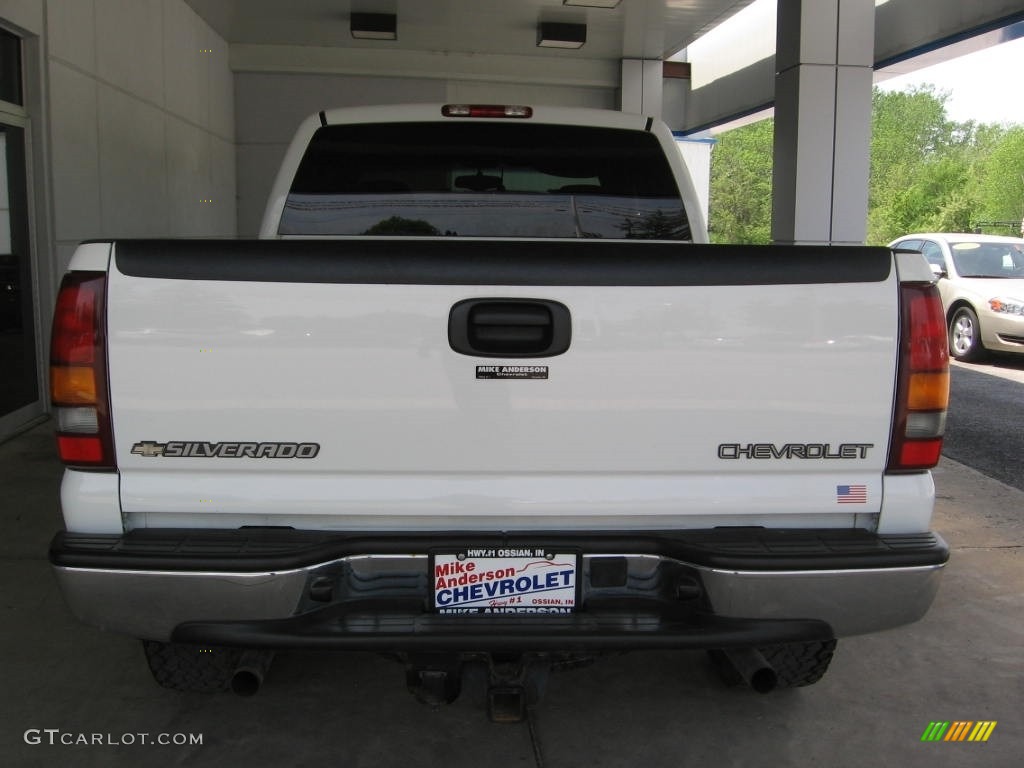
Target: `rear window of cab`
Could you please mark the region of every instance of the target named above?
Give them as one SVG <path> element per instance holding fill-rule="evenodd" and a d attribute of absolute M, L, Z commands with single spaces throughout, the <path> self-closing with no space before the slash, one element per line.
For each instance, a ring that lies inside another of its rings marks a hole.
<path fill-rule="evenodd" d="M 526 123 L 452 121 L 324 126 L 316 131 L 296 172 L 279 226 L 280 235 L 307 235 L 657 239 L 691 241 L 690 228 L 673 175 L 656 136 L 644 131 Z"/>

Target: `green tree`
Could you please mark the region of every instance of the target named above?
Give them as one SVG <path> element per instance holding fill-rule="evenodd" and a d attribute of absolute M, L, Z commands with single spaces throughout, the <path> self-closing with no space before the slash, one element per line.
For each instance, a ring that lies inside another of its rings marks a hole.
<path fill-rule="evenodd" d="M 709 227 L 712 241 L 720 243 L 769 243 L 771 236 L 771 183 L 772 179 L 774 120 L 761 121 L 720 134 L 712 152 Z"/>
<path fill-rule="evenodd" d="M 887 204 L 880 210 L 871 210 L 868 220 L 880 228 L 869 233 L 868 242 L 885 243 L 903 234 L 916 231 L 968 231 L 977 209 L 970 164 L 963 152 L 950 152 L 945 156 L 928 158 L 917 164 L 912 174 L 913 178 L 904 188 L 890 191 Z"/>
<path fill-rule="evenodd" d="M 945 109 L 949 95 L 929 85 L 898 92 L 884 92 L 875 88 L 873 100 L 867 243 L 882 244 L 914 231 L 969 231 L 980 220 L 1019 221 L 1024 217 L 1024 128 L 951 121 Z M 773 121 L 767 120 L 721 134 L 712 154 L 710 216 L 711 237 L 714 242 L 758 243 L 770 240 Z"/>
<path fill-rule="evenodd" d="M 945 106 L 949 94 L 928 85 L 901 92 L 885 92 L 875 88 L 872 101 L 872 131 L 867 242 L 879 244 L 912 231 L 933 230 L 956 222 L 961 230 L 970 222 L 962 221 L 965 212 L 973 206 L 974 193 L 970 171 L 972 163 L 970 149 L 975 131 L 973 124 L 958 124 L 948 119 Z"/>
<path fill-rule="evenodd" d="M 989 221 L 1007 221 L 1020 222 L 1024 217 L 1024 126 L 1016 126 L 1003 132 L 998 141 L 993 145 L 981 164 L 980 181 L 981 219 Z"/>

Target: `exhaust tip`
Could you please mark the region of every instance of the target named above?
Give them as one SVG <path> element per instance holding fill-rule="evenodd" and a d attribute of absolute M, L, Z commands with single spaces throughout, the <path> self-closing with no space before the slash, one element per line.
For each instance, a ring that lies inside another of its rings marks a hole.
<path fill-rule="evenodd" d="M 231 678 L 231 690 L 237 695 L 243 697 L 247 697 L 255 695 L 259 690 L 262 684 L 262 675 L 255 670 L 251 669 L 238 669 Z"/>
<path fill-rule="evenodd" d="M 230 683 L 231 690 L 238 696 L 247 697 L 255 695 L 260 689 L 264 678 L 273 658 L 273 652 L 265 651 L 250 650 L 243 653 L 236 669 L 231 678 Z"/>
<path fill-rule="evenodd" d="M 763 667 L 752 674 L 748 682 L 751 688 L 759 693 L 765 694 L 775 690 L 778 684 L 778 678 L 775 670 L 770 667 Z"/>
<path fill-rule="evenodd" d="M 766 659 L 762 653 L 755 648 L 738 648 L 734 649 L 724 649 L 723 653 L 735 674 L 754 690 L 759 693 L 766 694 L 778 688 L 778 676 L 776 671 Z"/>

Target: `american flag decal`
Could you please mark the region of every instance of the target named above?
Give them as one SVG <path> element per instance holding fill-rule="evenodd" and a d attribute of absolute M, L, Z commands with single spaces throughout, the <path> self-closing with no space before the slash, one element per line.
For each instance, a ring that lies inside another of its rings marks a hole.
<path fill-rule="evenodd" d="M 850 503 L 863 504 L 867 502 L 867 489 L 866 485 L 838 485 L 836 488 L 836 501 L 841 504 L 846 503 Z"/>

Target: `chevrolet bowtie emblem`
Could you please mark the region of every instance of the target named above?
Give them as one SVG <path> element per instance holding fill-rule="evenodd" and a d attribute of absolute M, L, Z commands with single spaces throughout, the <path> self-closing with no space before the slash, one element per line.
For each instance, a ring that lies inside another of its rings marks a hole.
<path fill-rule="evenodd" d="M 151 441 L 144 441 L 139 443 L 134 444 L 131 450 L 131 454 L 147 457 L 163 456 L 166 444 L 158 443 Z"/>

